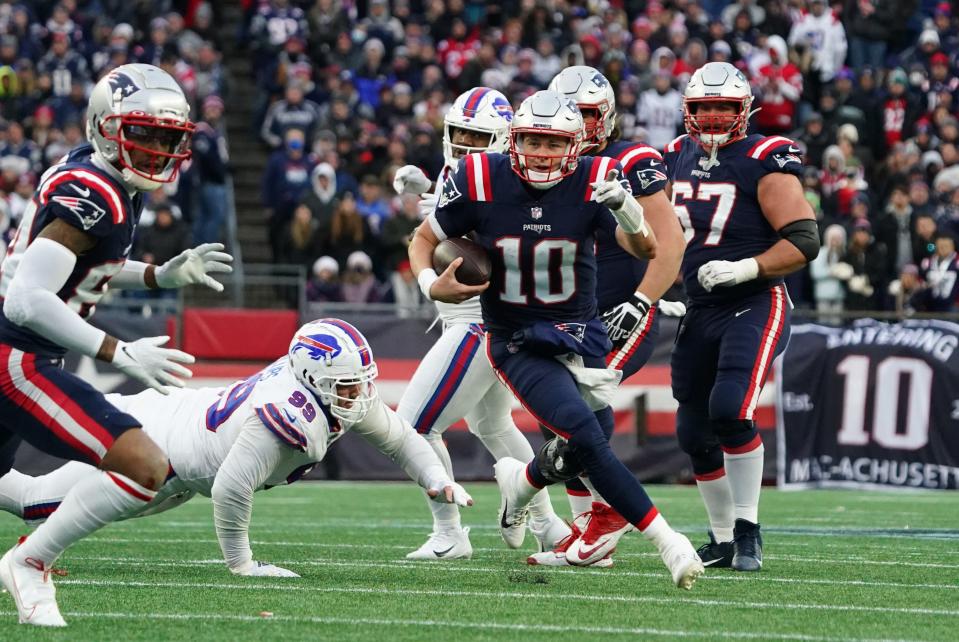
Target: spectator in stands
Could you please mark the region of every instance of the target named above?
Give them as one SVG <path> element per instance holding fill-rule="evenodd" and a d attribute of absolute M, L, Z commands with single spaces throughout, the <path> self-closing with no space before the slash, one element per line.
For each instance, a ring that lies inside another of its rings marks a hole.
<path fill-rule="evenodd" d="M 335 258 L 328 256 L 322 256 L 315 261 L 312 267 L 312 274 L 307 284 L 306 293 L 307 300 L 311 302 L 341 302 L 343 297 L 339 280 L 339 265 Z"/>
<path fill-rule="evenodd" d="M 860 2 L 846 2 L 843 19 L 849 30 L 849 58 L 852 68 L 859 69 L 866 65 L 881 67 L 885 59 L 887 44 L 898 30 L 896 23 L 899 16 L 895 6 L 899 3 L 894 0 L 869 0 Z"/>
<path fill-rule="evenodd" d="M 331 54 L 339 34 L 349 33 L 351 26 L 349 17 L 339 0 L 319 0 L 308 10 L 307 17 L 309 25 L 311 56 L 323 66 L 332 61 Z"/>
<path fill-rule="evenodd" d="M 927 309 L 932 312 L 955 312 L 957 295 L 959 291 L 959 261 L 957 261 L 955 238 L 951 234 L 945 233 L 938 233 L 935 243 L 936 248 L 934 254 L 928 258 L 924 259 L 920 267 L 922 277 L 928 287 L 927 300 Z"/>
<path fill-rule="evenodd" d="M 320 226 L 313 218 L 309 208 L 304 205 L 298 205 L 294 211 L 292 220 L 286 225 L 279 238 L 279 254 L 277 262 L 292 265 L 302 265 L 308 272 L 321 251 Z"/>
<path fill-rule="evenodd" d="M 337 182 L 334 168 L 331 164 L 323 162 L 317 165 L 312 171 L 310 189 L 304 193 L 302 204 L 309 208 L 313 219 L 317 222 L 321 230 L 325 230 L 324 235 L 329 233 L 328 229 L 331 223 L 337 203 Z"/>
<path fill-rule="evenodd" d="M 355 251 L 350 254 L 346 261 L 346 269 L 343 275 L 341 290 L 345 302 L 357 304 L 362 303 L 372 303 L 381 302 L 384 297 L 383 287 L 376 279 L 373 273 L 373 262 L 369 255 L 361 251 Z"/>
<path fill-rule="evenodd" d="M 387 273 L 391 274 L 396 271 L 398 264 L 407 259 L 407 250 L 412 234 L 420 223 L 421 219 L 418 206 L 419 196 L 411 194 L 404 194 L 396 199 L 400 204 L 397 212 L 391 216 L 384 222 L 380 238 L 380 254 L 385 264 Z"/>
<path fill-rule="evenodd" d="M 917 311 L 926 311 L 927 298 L 924 286 L 919 277 L 919 271 L 916 265 L 909 263 L 902 267 L 898 278 L 890 283 L 887 291 L 890 298 L 885 308 L 895 310 L 900 316 L 908 316 Z"/>
<path fill-rule="evenodd" d="M 14 121 L 9 123 L 7 128 L 6 143 L 0 147 L 0 156 L 14 156 L 26 159 L 30 170 L 39 174 L 43 170 L 42 159 L 42 150 L 34 141 L 26 137 L 23 126 L 18 122 Z"/>
<path fill-rule="evenodd" d="M 769 62 L 759 68 L 755 86 L 758 96 L 757 104 L 760 110 L 756 115 L 756 125 L 761 132 L 766 135 L 785 134 L 793 129 L 799 99 L 802 93 L 802 75 L 799 69 L 789 61 L 786 42 L 780 36 L 774 35 L 767 39 Z"/>
<path fill-rule="evenodd" d="M 813 282 L 814 298 L 820 322 L 835 324 L 841 323 L 841 317 L 837 315 L 843 311 L 846 294 L 845 282 L 853 276 L 853 268 L 843 261 L 846 250 L 846 230 L 840 225 L 834 224 L 827 227 L 823 236 L 824 240 L 823 245 L 818 255 L 810 264 L 810 276 Z"/>
<path fill-rule="evenodd" d="M 190 170 L 197 187 L 198 200 L 193 222 L 193 238 L 195 244 L 215 242 L 222 240 L 221 230 L 225 221 L 227 196 L 226 186 L 229 170 L 229 160 L 226 141 L 221 130 L 221 122 L 224 106 L 222 99 L 215 95 L 209 95 L 203 102 L 202 113 L 203 119 L 197 126 L 197 130 L 192 139 L 193 163 Z"/>
<path fill-rule="evenodd" d="M 401 318 L 408 318 L 414 315 L 423 304 L 423 297 L 417 281 L 413 273 L 408 259 L 404 259 L 397 265 L 395 270 L 390 275 L 390 282 L 394 301 L 397 306 L 397 315 Z"/>
<path fill-rule="evenodd" d="M 892 188 L 889 199 L 883 211 L 876 220 L 876 238 L 887 247 L 887 272 L 890 277 L 899 273 L 904 264 L 912 263 L 912 238 L 913 212 L 905 185 L 897 184 Z"/>
<path fill-rule="evenodd" d="M 173 211 L 168 204 L 162 204 L 155 209 L 155 218 L 152 224 L 146 226 L 140 225 L 138 229 L 134 256 L 137 260 L 157 265 L 161 265 L 191 247 L 190 231 L 183 222 L 174 217 Z M 156 289 L 144 291 L 147 298 L 175 298 L 177 295 L 175 290 Z"/>
<path fill-rule="evenodd" d="M 285 145 L 270 156 L 263 179 L 262 190 L 262 201 L 267 211 L 269 239 L 275 261 L 278 256 L 278 245 L 279 233 L 292 217 L 293 211 L 299 203 L 303 193 L 309 187 L 309 178 L 315 164 L 312 156 L 305 153 L 304 131 L 297 129 L 288 129 L 285 135 Z"/>
<path fill-rule="evenodd" d="M 867 219 L 862 218 L 855 221 L 852 236 L 843 262 L 849 264 L 853 269 L 853 274 L 847 281 L 848 292 L 846 300 L 846 307 L 851 310 L 876 310 L 876 292 L 883 292 L 888 281 L 884 276 L 887 263 L 885 246 L 875 240 L 872 234 L 872 226 Z"/>
<path fill-rule="evenodd" d="M 9 195 L 7 201 L 8 210 L 6 213 L 6 222 L 16 228 L 20 221 L 24 212 L 33 199 L 33 192 L 36 188 L 37 178 L 35 174 L 28 172 L 20 175 L 13 191 Z"/>
<path fill-rule="evenodd" d="M 906 73 L 902 68 L 896 68 L 888 75 L 887 86 L 887 94 L 882 104 L 884 131 L 884 139 L 887 147 L 891 147 L 896 143 L 907 139 L 912 135 L 914 126 L 921 112 L 918 102 L 913 95 L 907 92 L 908 80 Z"/>
<path fill-rule="evenodd" d="M 915 220 L 915 232 L 913 236 L 913 244 L 912 248 L 913 264 L 920 265 L 923 260 L 931 256 L 935 251 L 935 239 L 937 235 L 937 226 L 934 217 L 930 214 L 923 213 L 917 216 Z"/>
<path fill-rule="evenodd" d="M 304 98 L 303 88 L 300 83 L 294 81 L 288 83 L 285 90 L 285 98 L 273 104 L 269 109 L 261 127 L 261 137 L 271 148 L 276 149 L 280 148 L 289 130 L 298 129 L 305 133 L 306 139 L 312 141 L 315 129 L 320 119 L 320 107 L 312 101 Z"/>
<path fill-rule="evenodd" d="M 358 26 L 366 35 L 370 39 L 377 39 L 389 50 L 402 42 L 404 35 L 403 24 L 395 17 L 390 14 L 389 4 L 387 0 L 370 0 L 368 16 L 359 22 Z"/>
<path fill-rule="evenodd" d="M 71 48 L 70 36 L 62 32 L 55 32 L 52 37 L 50 49 L 37 63 L 37 72 L 41 74 L 50 75 L 53 80 L 51 89 L 54 96 L 63 96 L 68 94 L 74 78 L 80 79 L 86 83 L 92 81 L 87 63 L 83 56 Z"/>
<path fill-rule="evenodd" d="M 647 131 L 647 142 L 655 148 L 661 150 L 677 136 L 678 127 L 682 124 L 683 117 L 682 106 L 682 94 L 672 86 L 672 73 L 660 70 L 655 73 L 653 87 L 641 93 L 637 110 L 637 123 Z M 617 105 L 618 109 L 622 113 L 622 106 Z"/>
<path fill-rule="evenodd" d="M 381 182 L 375 175 L 368 174 L 362 177 L 360 185 L 360 196 L 356 203 L 357 210 L 367 223 L 373 234 L 379 236 L 384 223 L 390 214 L 390 206 L 383 194 L 383 188 Z"/>
<path fill-rule="evenodd" d="M 923 215 L 930 215 L 934 213 L 934 207 L 930 199 L 929 186 L 923 179 L 914 179 L 909 184 L 909 202 L 912 208 L 914 218 Z"/>
<path fill-rule="evenodd" d="M 371 38 L 365 41 L 363 49 L 363 62 L 353 75 L 352 79 L 362 103 L 374 109 L 379 105 L 380 97 L 380 92 L 383 88 L 392 84 L 392 80 L 388 77 L 389 68 L 386 62 L 386 53 L 384 44 L 378 38 Z"/>
<path fill-rule="evenodd" d="M 351 192 L 343 192 L 335 209 L 331 223 L 328 229 L 329 235 L 322 238 L 322 246 L 325 252 L 337 260 L 339 264 L 344 264 L 349 255 L 356 251 L 372 250 L 374 246 L 373 236 L 366 219 L 359 214 L 355 198 Z"/>
<path fill-rule="evenodd" d="M 201 104 L 209 96 L 227 97 L 229 90 L 229 82 L 226 69 L 222 64 L 221 57 L 214 47 L 212 42 L 206 41 L 199 46 L 195 68 L 197 87 L 197 99 Z"/>

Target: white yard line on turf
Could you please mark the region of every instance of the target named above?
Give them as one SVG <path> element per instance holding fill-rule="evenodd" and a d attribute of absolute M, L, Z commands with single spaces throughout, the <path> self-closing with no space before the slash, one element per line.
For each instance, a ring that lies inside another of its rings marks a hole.
<path fill-rule="evenodd" d="M 665 573 L 562 567 L 535 567 L 519 566 L 508 568 L 497 568 L 477 566 L 469 562 L 464 565 L 456 565 L 451 562 L 440 563 L 399 560 L 392 562 L 377 562 L 357 561 L 343 562 L 324 560 L 297 560 L 273 561 L 277 564 L 294 566 L 400 569 L 454 572 L 488 573 L 533 572 L 565 574 L 579 574 L 624 577 L 665 578 Z M 858 580 L 829 580 L 773 577 L 768 575 L 722 573 L 705 575 L 698 581 L 736 581 L 823 585 L 858 586 L 881 588 L 890 588 L 959 590 L 959 585 L 922 583 L 914 584 Z M 186 567 L 192 565 L 225 565 L 222 559 L 191 560 L 153 559 L 130 557 L 101 557 L 70 554 L 64 563 L 69 564 L 71 560 L 162 567 Z"/>
<path fill-rule="evenodd" d="M 209 613 L 94 613 L 68 612 L 62 614 L 68 618 L 107 619 L 199 620 L 214 621 L 258 622 L 268 623 L 279 622 L 347 626 L 396 626 L 540 632 L 603 634 L 636 636 L 640 635 L 691 638 L 757 639 L 762 640 L 798 640 L 804 642 L 916 642 L 912 640 L 895 639 L 838 638 L 774 632 L 758 632 L 670 630 L 650 628 L 604 627 L 594 627 L 575 625 L 532 624 L 435 620 L 336 617 L 314 616 L 293 616 L 275 615 L 271 617 Z M 16 613 L 0 610 L 0 615 L 11 617 Z"/>
<path fill-rule="evenodd" d="M 858 556 L 845 555 L 841 558 L 817 557 L 806 557 L 791 555 L 773 555 L 765 555 L 765 559 L 776 561 L 807 562 L 846 565 L 855 565 L 864 564 L 905 566 L 923 568 L 959 568 L 959 564 L 949 564 L 880 560 L 874 560 Z M 355 549 L 379 549 L 412 550 L 411 546 L 338 543 L 312 543 L 259 540 L 254 543 L 259 546 L 276 546 Z M 163 538 L 151 539 L 97 538 L 93 540 L 108 543 L 142 543 L 197 544 L 196 539 L 167 539 Z M 617 553 L 617 557 L 632 558 L 660 557 L 657 553 L 650 552 L 646 553 Z M 505 550 L 501 547 L 473 547 L 473 551 L 488 552 L 501 552 Z"/>
<path fill-rule="evenodd" d="M 182 582 L 148 582 L 113 580 L 93 580 L 76 579 L 58 581 L 57 585 L 110 586 L 153 588 L 157 587 L 180 588 L 207 588 L 221 590 L 237 589 L 246 590 L 277 590 L 376 595 L 412 595 L 444 597 L 451 596 L 498 599 L 534 597 L 538 599 L 554 597 L 570 600 L 593 602 L 673 604 L 679 603 L 697 606 L 774 609 L 873 612 L 891 613 L 911 615 L 959 617 L 959 610 L 894 607 L 881 606 L 785 603 L 774 603 L 676 597 L 665 598 L 650 596 L 601 596 L 585 594 L 552 594 L 543 591 L 525 592 L 440 590 L 381 589 L 358 587 L 319 587 L 293 583 L 264 585 Z"/>

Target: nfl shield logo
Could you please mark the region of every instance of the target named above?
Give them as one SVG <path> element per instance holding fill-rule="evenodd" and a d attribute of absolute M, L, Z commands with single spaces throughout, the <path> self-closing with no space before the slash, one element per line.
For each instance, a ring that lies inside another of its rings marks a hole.
<path fill-rule="evenodd" d="M 537 220 L 541 219 L 543 215 L 543 211 L 541 207 L 531 207 L 531 217 L 533 220 Z"/>

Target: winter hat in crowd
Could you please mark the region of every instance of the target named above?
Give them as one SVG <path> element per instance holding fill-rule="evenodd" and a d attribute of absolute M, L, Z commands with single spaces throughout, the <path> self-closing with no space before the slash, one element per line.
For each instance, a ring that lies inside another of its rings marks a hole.
<path fill-rule="evenodd" d="M 332 256 L 322 256 L 315 261 L 313 265 L 313 273 L 317 276 L 324 271 L 329 271 L 336 275 L 339 273 L 339 264 Z"/>
<path fill-rule="evenodd" d="M 369 255 L 362 251 L 354 251 L 348 256 L 346 264 L 349 270 L 361 271 L 368 272 L 372 271 L 373 264 Z"/>

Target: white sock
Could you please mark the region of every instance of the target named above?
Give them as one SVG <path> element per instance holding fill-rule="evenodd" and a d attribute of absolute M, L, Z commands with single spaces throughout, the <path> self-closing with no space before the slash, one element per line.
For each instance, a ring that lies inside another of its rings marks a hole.
<path fill-rule="evenodd" d="M 457 505 L 437 502 L 431 499 L 424 493 L 433 516 L 434 532 L 439 532 L 461 528 L 460 514 Z M 452 464 L 449 453 L 441 433 L 431 433 L 424 436 L 442 463 L 451 480 L 453 480 Z"/>
<path fill-rule="evenodd" d="M 10 513 L 18 517 L 22 517 L 22 510 L 24 503 L 23 498 L 31 484 L 36 480 L 34 478 L 23 474 L 12 468 L 8 473 L 0 477 L 0 510 Z"/>
<path fill-rule="evenodd" d="M 30 481 L 20 498 L 22 502 L 20 508 L 22 518 L 29 524 L 38 524 L 46 520 L 49 516 L 59 505 L 72 488 L 85 478 L 99 474 L 98 469 L 82 462 L 71 461 L 45 475 L 25 478 Z"/>
<path fill-rule="evenodd" d="M 607 506 L 611 505 L 603 497 L 596 489 L 591 482 L 587 477 L 582 477 L 581 480 L 584 484 L 591 494 L 591 502 L 601 503 Z"/>
<path fill-rule="evenodd" d="M 576 495 L 570 494 L 567 490 L 567 498 L 569 502 L 573 520 L 590 511 L 593 499 L 590 495 Z"/>
<path fill-rule="evenodd" d="M 109 523 L 133 513 L 151 501 L 156 493 L 117 473 L 100 471 L 97 475 L 90 475 L 75 485 L 64 498 L 59 508 L 20 545 L 18 552 L 20 559 L 33 558 L 42 562 L 49 568 L 67 547 Z"/>
<path fill-rule="evenodd" d="M 761 441 L 758 446 L 752 450 L 744 453 L 736 454 L 724 453 L 724 463 L 732 498 L 734 515 L 734 519 L 744 519 L 752 523 L 758 523 L 758 508 L 762 479 L 764 460 L 764 447 Z"/>
<path fill-rule="evenodd" d="M 652 542 L 660 550 L 669 543 L 675 532 L 661 514 L 657 515 L 644 530 L 641 531 L 645 538 Z"/>
<path fill-rule="evenodd" d="M 717 542 L 727 542 L 733 540 L 733 501 L 728 478 L 725 473 L 721 477 L 705 480 L 701 480 L 697 478 L 696 482 L 707 512 L 711 529 Z"/>

